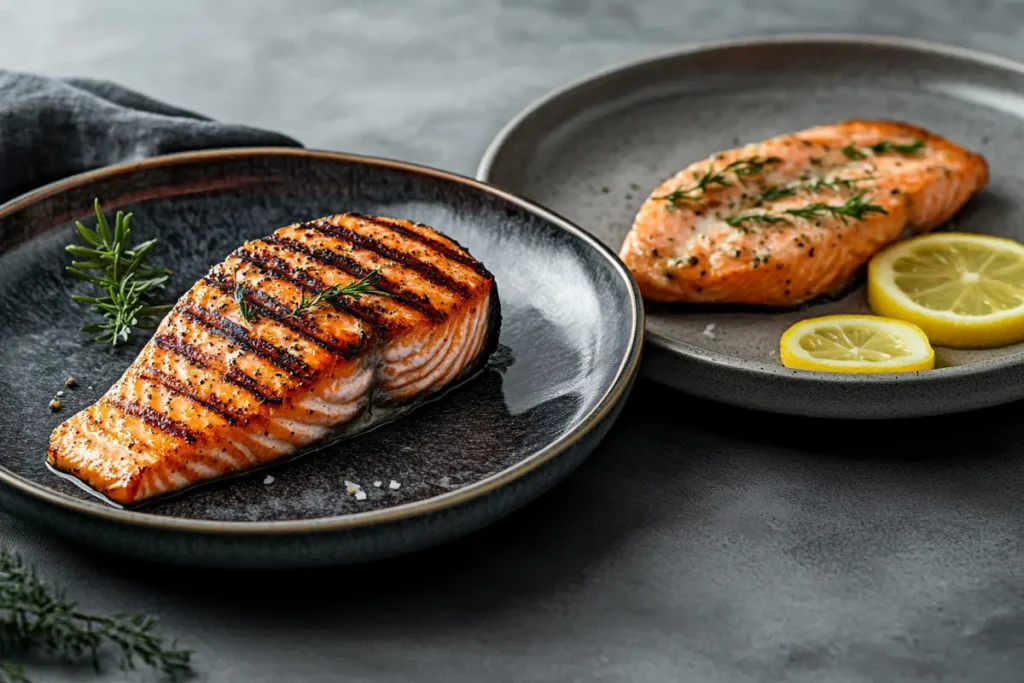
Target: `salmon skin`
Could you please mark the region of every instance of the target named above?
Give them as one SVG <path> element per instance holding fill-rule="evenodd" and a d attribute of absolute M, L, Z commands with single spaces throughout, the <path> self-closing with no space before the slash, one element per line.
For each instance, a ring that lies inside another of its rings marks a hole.
<path fill-rule="evenodd" d="M 928 232 L 947 221 L 988 182 L 989 172 L 984 158 L 922 128 L 899 122 L 857 120 L 811 128 L 722 152 L 688 166 L 655 189 L 641 207 L 619 252 L 648 301 L 793 306 L 841 289 L 874 254 L 906 233 Z"/>
<path fill-rule="evenodd" d="M 396 417 L 480 371 L 496 347 L 502 319 L 494 277 L 459 244 L 422 224 L 382 217 L 342 214 L 281 228 L 268 237 L 244 243 L 181 297 L 125 373 L 98 402 L 68 419 L 52 432 L 48 450 L 48 465 L 75 478 L 114 503 L 128 506 L 214 479 L 248 470 L 365 430 Z M 316 295 L 348 286 L 347 293 L 316 299 Z"/>

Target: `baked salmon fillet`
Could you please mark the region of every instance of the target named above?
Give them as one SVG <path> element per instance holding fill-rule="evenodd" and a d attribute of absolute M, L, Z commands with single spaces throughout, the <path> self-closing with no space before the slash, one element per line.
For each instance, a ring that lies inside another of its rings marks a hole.
<path fill-rule="evenodd" d="M 382 217 L 343 214 L 281 228 L 268 237 L 246 243 L 213 268 L 178 301 L 126 372 L 98 402 L 59 425 L 50 437 L 48 463 L 118 504 L 133 504 L 223 476 L 244 471 L 387 421 L 480 370 L 496 347 L 501 317 L 495 278 L 461 246 L 425 225 Z"/>
<path fill-rule="evenodd" d="M 876 252 L 907 233 L 927 232 L 943 224 L 988 183 L 989 173 L 985 159 L 927 130 L 900 122 L 855 120 L 815 127 L 726 151 L 688 166 L 655 189 L 641 207 L 619 252 L 648 300 L 665 302 L 717 303 L 789 306 L 841 289 Z"/>

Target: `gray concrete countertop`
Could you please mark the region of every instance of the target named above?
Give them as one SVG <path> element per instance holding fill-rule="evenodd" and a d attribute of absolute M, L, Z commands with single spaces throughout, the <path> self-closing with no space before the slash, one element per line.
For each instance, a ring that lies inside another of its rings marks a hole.
<path fill-rule="evenodd" d="M 195 648 L 198 680 L 230 683 L 302 681 L 468 682 L 661 681 L 725 682 L 1014 681 L 1024 680 L 1024 482 L 1019 405 L 946 419 L 877 425 L 814 422 L 756 414 L 696 401 L 642 381 L 606 442 L 577 474 L 518 515 L 451 546 L 369 567 L 280 574 L 226 574 L 137 565 L 68 546 L 0 514 L 0 536 L 92 609 L 154 612 L 167 632 Z M 217 118 L 278 129 L 316 147 L 406 159 L 471 175 L 488 142 L 507 119 L 542 93 L 599 68 L 692 42 L 779 32 L 861 32 L 929 38 L 1024 60 L 1024 2 L 931 0 L 645 1 L 269 1 L 0 0 L 0 67 L 52 74 L 107 78 Z M 33 670 L 36 680 L 154 680 L 46 668 Z"/>

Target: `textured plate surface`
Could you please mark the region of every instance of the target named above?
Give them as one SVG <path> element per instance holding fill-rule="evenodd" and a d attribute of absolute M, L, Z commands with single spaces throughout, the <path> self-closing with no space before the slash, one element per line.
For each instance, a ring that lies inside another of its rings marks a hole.
<path fill-rule="evenodd" d="M 843 36 L 809 36 L 762 39 L 716 44 L 632 64 L 593 76 L 547 96 L 519 115 L 497 137 L 479 166 L 478 177 L 545 205 L 585 228 L 617 252 L 641 203 L 655 186 L 683 167 L 718 150 L 823 123 L 852 118 L 901 119 L 927 127 L 986 156 L 992 168 L 992 183 L 953 220 L 958 230 L 990 233 L 1024 240 L 1024 160 L 1018 152 L 1024 137 L 1024 70 L 1016 63 L 967 51 L 911 41 Z M 938 370 L 914 374 L 871 376 L 792 371 L 781 366 L 778 355 L 779 336 L 796 320 L 819 315 L 870 312 L 861 286 L 840 300 L 814 303 L 780 314 L 750 309 L 648 305 L 645 374 L 663 383 L 708 398 L 752 408 L 811 416 L 854 418 L 908 417 L 956 412 L 1024 398 L 1024 345 L 984 351 L 936 350 Z"/>
<path fill-rule="evenodd" d="M 270 567 L 359 561 L 420 548 L 474 530 L 522 505 L 561 478 L 586 456 L 610 425 L 636 374 L 643 327 L 640 298 L 627 272 L 608 250 L 565 220 L 474 181 L 395 162 L 297 150 L 234 150 L 171 156 L 103 170 L 64 181 L 0 207 L 0 501 L 17 514 L 69 536 L 114 551 L 157 560 L 208 565 Z M 140 346 L 107 348 L 76 332 L 91 314 L 69 300 L 82 287 L 63 272 L 76 218 L 88 222 L 92 197 L 100 197 L 107 215 L 120 208 L 134 212 L 134 241 L 159 237 L 155 258 L 176 270 L 169 295 L 176 297 L 244 240 L 263 236 L 290 222 L 346 211 L 405 217 L 430 224 L 463 244 L 496 275 L 504 316 L 499 348 L 482 376 L 393 424 L 279 466 L 202 487 L 136 511 L 116 510 L 49 472 L 43 464 L 48 436 L 58 423 L 99 398 L 133 360 Z M 53 414 L 46 405 L 71 374 L 80 386 L 65 392 L 63 410 Z M 346 494 L 346 480 L 361 485 L 369 496 L 362 502 Z"/>

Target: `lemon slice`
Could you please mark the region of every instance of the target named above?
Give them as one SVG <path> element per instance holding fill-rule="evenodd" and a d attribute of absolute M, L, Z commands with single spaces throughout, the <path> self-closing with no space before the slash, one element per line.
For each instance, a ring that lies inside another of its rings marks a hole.
<path fill-rule="evenodd" d="M 905 372 L 932 369 L 934 365 L 934 353 L 927 337 L 922 330 L 914 325 L 898 320 L 866 315 L 832 315 L 800 321 L 789 328 L 781 338 L 780 353 L 783 364 L 787 367 L 799 369 L 838 372 Z"/>
<path fill-rule="evenodd" d="M 995 347 L 1024 340 L 1024 245 L 1008 239 L 967 233 L 937 233 L 917 237 L 891 246 L 875 256 L 869 264 L 868 298 L 873 311 L 878 314 L 911 322 L 923 329 L 933 344 L 956 347 Z"/>

